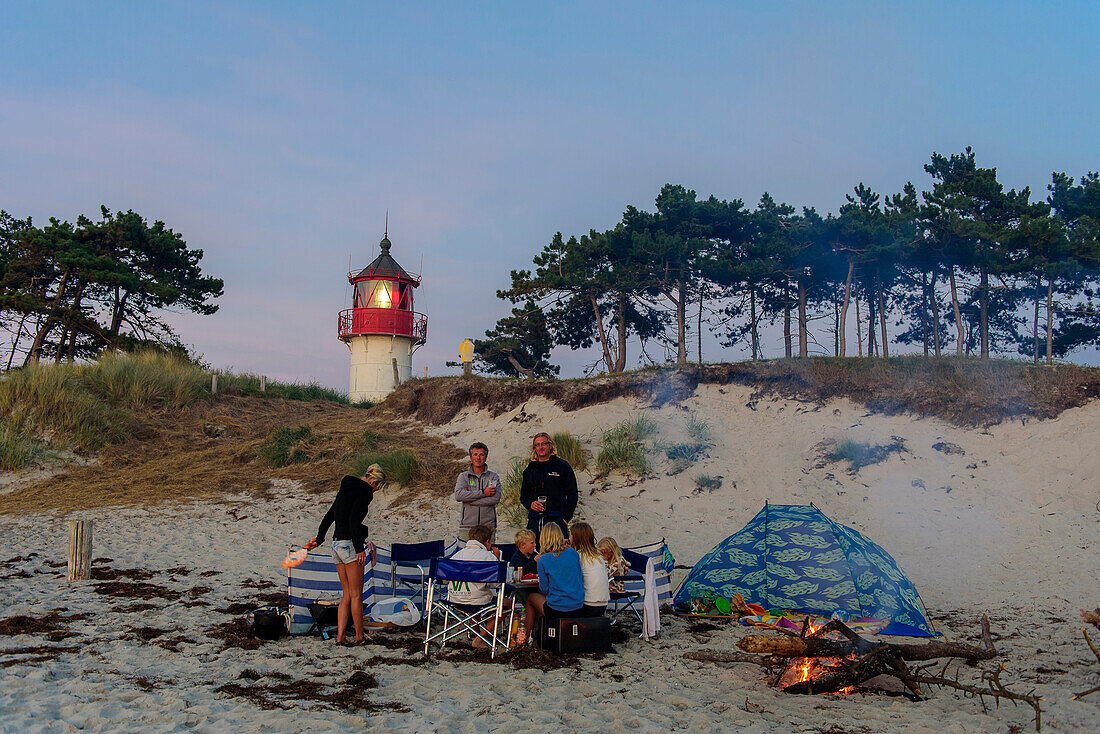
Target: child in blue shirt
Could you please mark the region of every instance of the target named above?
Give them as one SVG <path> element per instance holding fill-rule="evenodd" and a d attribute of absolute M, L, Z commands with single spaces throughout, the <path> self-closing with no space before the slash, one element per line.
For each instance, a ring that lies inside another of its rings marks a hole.
<path fill-rule="evenodd" d="M 562 617 L 579 616 L 584 602 L 584 584 L 580 558 L 576 550 L 566 546 L 564 536 L 556 524 L 550 523 L 542 528 L 539 540 L 542 553 L 537 558 L 540 593 L 533 592 L 527 595 L 525 629 L 530 631 L 537 615 L 543 616 L 547 625 Z M 521 644 L 527 639 L 521 631 L 516 640 Z"/>

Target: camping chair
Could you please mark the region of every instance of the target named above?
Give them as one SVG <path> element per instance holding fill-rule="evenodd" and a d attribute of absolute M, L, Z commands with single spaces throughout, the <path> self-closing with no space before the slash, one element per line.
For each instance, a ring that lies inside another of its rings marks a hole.
<path fill-rule="evenodd" d="M 506 563 L 509 562 L 516 551 L 516 545 L 509 543 L 502 544 L 495 544 L 492 546 L 500 551 L 500 560 Z"/>
<path fill-rule="evenodd" d="M 613 580 L 625 580 L 624 591 L 610 594 L 610 604 L 615 604 L 615 609 L 609 615 L 611 623 L 615 623 L 619 615 L 627 610 L 631 611 L 640 624 L 644 626 L 643 616 L 637 605 L 644 595 L 644 576 L 649 557 L 627 549 L 622 549 L 623 558 L 630 564 L 630 571 L 627 575 L 615 576 Z"/>
<path fill-rule="evenodd" d="M 424 593 L 427 575 L 427 568 L 432 560 L 444 556 L 445 549 L 443 540 L 438 540 L 421 543 L 411 544 L 394 543 L 391 548 L 391 588 L 396 596 L 399 585 L 415 590 L 411 598 L 415 604 L 419 596 L 421 607 L 424 602 Z M 411 573 L 414 569 L 419 575 L 419 580 L 401 577 L 398 572 L 400 567 Z"/>
<path fill-rule="evenodd" d="M 498 642 L 506 646 L 514 612 L 514 605 L 510 603 L 508 622 L 504 625 L 503 620 L 507 564 L 501 561 L 466 561 L 444 558 L 432 558 L 428 578 L 426 610 L 425 652 L 427 656 L 430 643 L 435 642 L 442 647 L 450 640 L 460 635 L 471 634 L 490 646 L 491 658 L 495 657 L 495 653 Z M 461 582 L 499 584 L 494 602 L 479 606 L 453 603 L 443 597 L 451 581 Z M 441 611 L 443 619 L 441 629 L 433 631 L 433 616 L 439 618 Z M 490 633 L 483 627 L 494 622 Z"/>

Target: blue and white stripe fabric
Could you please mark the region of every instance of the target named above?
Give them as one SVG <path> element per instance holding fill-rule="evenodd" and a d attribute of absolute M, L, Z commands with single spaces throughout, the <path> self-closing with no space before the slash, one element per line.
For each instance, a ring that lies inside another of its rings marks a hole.
<path fill-rule="evenodd" d="M 327 550 L 315 549 L 309 553 L 306 560 L 297 567 L 288 569 L 288 597 L 292 634 L 305 634 L 313 624 L 307 605 L 315 601 L 341 598 L 341 588 L 335 564 Z M 372 567 L 368 562 L 364 570 L 363 602 L 365 615 L 369 616 L 374 603 L 388 597 L 412 597 L 418 593 L 420 574 L 415 568 L 398 566 L 397 583 L 394 589 L 390 547 L 376 546 L 376 562 Z M 447 556 L 453 554 L 459 547 L 456 541 L 444 550 Z M 400 583 L 404 581 L 415 582 L 411 585 Z"/>

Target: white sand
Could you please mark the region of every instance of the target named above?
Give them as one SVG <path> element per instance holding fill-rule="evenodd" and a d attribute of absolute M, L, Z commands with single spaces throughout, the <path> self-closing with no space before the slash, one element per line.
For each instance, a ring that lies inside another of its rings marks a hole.
<path fill-rule="evenodd" d="M 335 731 L 364 726 L 413 731 L 506 731 L 713 730 L 818 732 L 834 726 L 849 732 L 906 731 L 939 732 L 1033 730 L 1030 707 L 1005 704 L 985 714 L 978 702 L 945 690 L 920 703 L 882 695 L 798 697 L 769 689 L 763 670 L 753 665 L 720 666 L 683 660 L 684 651 L 732 649 L 748 627 L 692 635 L 687 622 L 665 616 L 666 635 L 650 644 L 637 640 L 621 646 L 617 655 L 546 673 L 500 665 L 440 662 L 424 666 L 384 665 L 373 668 L 380 684 L 369 700 L 407 703 L 412 711 L 344 714 L 312 703 L 291 703 L 288 710 L 268 711 L 213 690 L 248 669 L 337 685 L 373 654 L 399 658 L 405 652 L 377 646 L 342 649 L 316 639 L 289 638 L 251 651 L 227 649 L 203 636 L 204 629 L 232 618 L 213 610 L 257 595 L 246 579 L 285 583 L 279 562 L 287 544 L 309 538 L 324 507 L 282 484 L 269 503 L 238 496 L 229 503 L 95 512 L 95 555 L 113 558 L 110 567 L 160 569 L 185 565 L 193 573 L 149 579 L 174 590 L 213 587 L 197 597 L 207 607 L 158 602 L 158 611 L 125 613 L 132 601 L 96 594 L 93 583 L 66 584 L 45 562 L 65 560 L 64 522 L 56 516 L 0 517 L 5 557 L 39 555 L 0 570 L 1 618 L 61 608 L 95 615 L 70 627 L 81 635 L 57 644 L 81 648 L 51 661 L 0 666 L 0 730 Z M 586 437 L 594 453 L 599 429 L 643 409 L 658 421 L 663 441 L 683 436 L 683 417 L 693 411 L 712 426 L 715 442 L 707 459 L 671 478 L 656 461 L 652 478 L 626 486 L 620 476 L 594 494 L 592 472 L 581 473 L 581 513 L 602 534 L 613 534 L 626 546 L 665 536 L 679 564 L 691 565 L 712 546 L 741 527 L 764 503 L 815 503 L 832 518 L 860 529 L 890 552 L 916 584 L 935 622 L 952 640 L 973 641 L 980 613 L 989 611 L 1009 686 L 1044 696 L 1043 731 L 1100 731 L 1100 694 L 1075 702 L 1071 696 L 1100 682 L 1100 668 L 1081 637 L 1078 609 L 1100 606 L 1100 578 L 1094 549 L 1100 536 L 1099 402 L 1067 412 L 1054 422 L 1018 421 L 984 430 L 961 430 L 937 420 L 875 415 L 842 400 L 823 407 L 767 398 L 752 406 L 745 388 L 707 386 L 683 405 L 653 410 L 624 399 L 569 414 L 540 399 L 495 418 L 468 412 L 434 431 L 461 446 L 479 438 L 491 445 L 490 466 L 527 452 L 531 433 L 567 429 Z M 383 543 L 439 537 L 453 527 L 458 511 L 448 499 L 432 510 L 386 511 L 387 497 L 381 496 L 369 515 L 372 537 Z M 818 443 L 837 436 L 884 443 L 895 435 L 905 440 L 907 452 L 851 475 L 843 464 L 820 465 Z M 172 630 L 163 638 L 192 637 L 175 652 L 135 639 L 130 626 Z M 0 663 L 27 657 L 2 651 L 44 643 L 43 635 L 0 637 Z M 692 478 L 701 473 L 724 477 L 720 490 L 697 493 Z M 937 442 L 953 443 L 966 453 L 947 454 L 931 448 Z M 143 691 L 136 678 L 152 681 L 155 690 Z M 974 680 L 977 672 L 964 668 L 962 678 Z"/>

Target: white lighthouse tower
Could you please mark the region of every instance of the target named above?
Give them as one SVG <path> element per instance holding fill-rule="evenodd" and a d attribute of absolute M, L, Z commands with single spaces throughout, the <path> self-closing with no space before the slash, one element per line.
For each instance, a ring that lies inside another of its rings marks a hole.
<path fill-rule="evenodd" d="M 413 310 L 413 290 L 420 284 L 420 276 L 407 273 L 390 255 L 391 244 L 387 231 L 380 243 L 380 254 L 372 263 L 358 272 L 352 271 L 347 275 L 354 292 L 353 308 L 344 310 L 339 314 L 338 337 L 347 344 L 351 354 L 349 398 L 351 402 L 379 401 L 412 375 L 412 353 L 426 341 L 427 317 Z"/>

